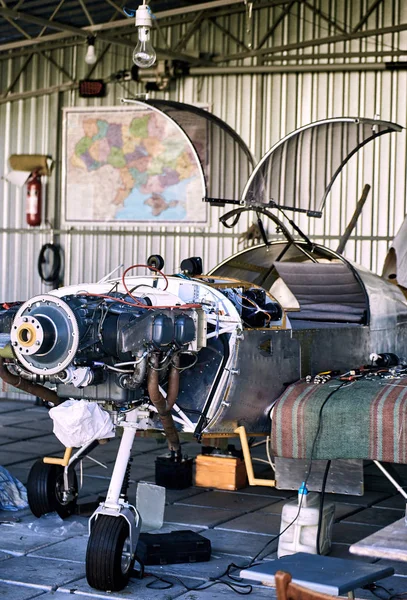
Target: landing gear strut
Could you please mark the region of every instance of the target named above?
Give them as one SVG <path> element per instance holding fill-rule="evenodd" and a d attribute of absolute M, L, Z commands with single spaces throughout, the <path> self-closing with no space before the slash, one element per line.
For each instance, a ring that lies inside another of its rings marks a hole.
<path fill-rule="evenodd" d="M 141 519 L 135 507 L 128 503 L 126 490 L 129 474 L 130 455 L 136 431 L 137 423 L 132 421 L 133 412 L 127 414 L 127 419 L 123 424 L 123 433 L 106 499 L 93 514 L 89 522 L 90 536 L 87 548 L 86 561 L 86 575 L 89 585 L 96 589 L 104 591 L 119 591 L 127 585 L 135 560 L 135 554 L 141 526 Z M 137 418 L 136 410 L 133 419 Z"/>

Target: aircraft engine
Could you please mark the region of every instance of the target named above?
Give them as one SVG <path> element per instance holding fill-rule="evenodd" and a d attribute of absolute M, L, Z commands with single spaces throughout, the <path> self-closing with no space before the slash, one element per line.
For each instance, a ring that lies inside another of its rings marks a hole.
<path fill-rule="evenodd" d="M 19 375 L 31 380 L 56 384 L 58 397 L 83 398 L 111 401 L 121 404 L 134 401 L 142 397 L 147 377 L 147 367 L 158 359 L 160 379 L 164 377 L 175 355 L 197 352 L 200 348 L 197 343 L 197 330 L 200 317 L 198 308 L 176 306 L 154 307 L 149 298 L 130 297 L 123 293 L 93 294 L 84 292 L 58 297 L 50 294 L 37 296 L 22 304 L 0 312 L 0 336 L 8 333 L 15 360 L 14 367 Z"/>

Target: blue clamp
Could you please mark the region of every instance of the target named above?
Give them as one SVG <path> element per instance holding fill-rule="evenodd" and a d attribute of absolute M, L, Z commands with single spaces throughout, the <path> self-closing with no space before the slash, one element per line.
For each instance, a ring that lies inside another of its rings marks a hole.
<path fill-rule="evenodd" d="M 300 494 L 304 495 L 308 494 L 308 490 L 305 483 L 306 482 L 302 482 L 302 483 L 299 489 L 298 490 L 298 494 Z"/>
<path fill-rule="evenodd" d="M 137 15 L 136 14 L 137 11 L 133 9 L 129 9 L 125 7 L 124 6 L 122 10 L 127 17 L 133 18 Z M 154 19 L 156 18 L 154 14 L 152 13 L 151 9 L 147 4 L 147 9 L 151 18 Z"/>
<path fill-rule="evenodd" d="M 133 9 L 127 9 L 126 7 L 122 7 L 124 8 L 122 9 L 124 13 L 127 17 L 134 18 L 136 14 L 136 11 Z"/>

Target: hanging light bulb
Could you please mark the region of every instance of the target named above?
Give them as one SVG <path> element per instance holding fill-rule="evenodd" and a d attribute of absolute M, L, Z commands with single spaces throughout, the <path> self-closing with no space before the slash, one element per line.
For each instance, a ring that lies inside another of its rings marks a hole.
<path fill-rule="evenodd" d="M 96 54 L 95 51 L 95 37 L 90 35 L 87 39 L 88 46 L 87 51 L 85 56 L 85 60 L 86 64 L 91 65 L 95 64 L 97 60 Z"/>
<path fill-rule="evenodd" d="M 156 53 L 150 41 L 150 34 L 152 26 L 152 14 L 148 6 L 144 3 L 138 7 L 135 16 L 135 24 L 138 29 L 138 42 L 133 52 L 133 61 L 139 68 L 147 68 L 152 66 L 156 60 Z"/>

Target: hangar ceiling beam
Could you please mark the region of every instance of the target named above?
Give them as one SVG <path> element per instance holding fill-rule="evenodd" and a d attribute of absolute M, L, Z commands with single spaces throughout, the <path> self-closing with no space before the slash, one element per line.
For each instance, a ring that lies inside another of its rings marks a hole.
<path fill-rule="evenodd" d="M 70 82 L 74 82 L 75 81 L 74 77 L 59 64 L 50 56 L 49 56 L 42 51 L 38 51 L 38 53 L 48 61 L 58 70 L 64 75 L 67 77 Z"/>
<path fill-rule="evenodd" d="M 6 97 L 0 97 L 0 105 L 9 102 L 18 100 L 29 99 L 46 95 L 58 92 L 62 92 L 72 90 L 77 87 L 77 83 L 76 82 L 72 83 L 69 83 L 57 85 L 47 88 L 16 93 L 10 94 Z"/>
<path fill-rule="evenodd" d="M 105 0 L 108 4 L 114 8 L 117 12 L 123 16 L 124 16 L 124 13 L 121 7 L 116 4 L 113 0 Z"/>
<path fill-rule="evenodd" d="M 15 50 L 12 54 L 8 53 L 0 53 L 0 61 L 9 60 L 11 58 L 15 59 L 32 53 L 39 52 L 39 49 L 30 46 L 19 51 Z M 58 49 L 63 48 L 74 46 L 78 46 L 78 40 L 66 40 L 63 45 L 59 46 L 58 44 Z M 55 43 L 51 43 L 47 44 L 41 45 L 41 51 L 55 50 L 56 49 Z"/>
<path fill-rule="evenodd" d="M 293 50 L 301 49 L 315 46 L 349 41 L 353 40 L 399 32 L 407 30 L 407 23 L 379 28 L 365 31 L 311 39 L 300 42 L 288 44 L 262 49 L 254 50 L 244 53 L 236 53 L 221 57 L 214 57 L 214 62 L 224 62 L 258 56 L 265 56 L 268 54 L 273 54 L 279 52 L 287 52 Z M 304 58 L 303 54 L 300 58 Z"/>
<path fill-rule="evenodd" d="M 0 7 L 0 16 L 9 17 L 19 20 L 19 19 L 42 26 L 53 28 L 61 31 L 63 35 L 75 35 L 86 39 L 93 30 L 92 26 L 83 28 L 79 28 L 53 21 L 48 21 L 42 18 L 27 14 L 23 12 Z M 158 58 L 165 58 L 181 60 L 194 64 L 208 64 L 209 60 L 203 61 L 196 57 L 172 51 L 173 50 L 156 48 Z M 135 42 L 122 36 L 116 37 L 98 33 L 98 38 L 109 43 L 134 49 Z M 39 41 L 35 38 L 9 44 L 0 45 L 0 51 L 8 49 L 30 45 L 36 45 Z M 55 35 L 54 39 L 60 39 L 61 33 Z M 50 36 L 44 36 L 41 40 L 50 39 Z"/>
<path fill-rule="evenodd" d="M 358 23 L 352 30 L 352 33 L 359 31 L 362 26 L 366 23 L 368 19 L 375 10 L 382 4 L 383 0 L 375 0 L 372 4 L 367 10 L 365 14 Z"/>
<path fill-rule="evenodd" d="M 318 53 L 296 54 L 292 55 L 280 54 L 265 57 L 264 62 L 271 62 L 301 60 L 301 61 L 312 60 L 322 60 L 331 59 L 333 60 L 353 58 L 357 59 L 370 58 L 374 57 L 378 58 L 382 57 L 387 58 L 403 56 L 407 58 L 407 49 L 397 50 L 390 48 L 385 51 L 368 51 L 346 52 Z"/>
<path fill-rule="evenodd" d="M 11 9 L 0 7 L 0 16 L 9 17 L 13 19 L 24 21 L 53 29 L 72 35 L 87 38 L 92 31 L 92 26 L 84 28 L 80 28 L 65 24 L 52 20 L 52 21 L 20 11 L 15 11 Z M 99 38 L 109 42 L 124 46 L 135 45 L 131 40 L 120 38 L 112 38 L 105 34 L 99 34 Z M 27 44 L 27 42 L 22 42 L 22 44 Z M 32 41 L 36 41 L 34 37 Z"/>
<path fill-rule="evenodd" d="M 177 51 L 181 51 L 185 46 L 200 26 L 204 18 L 204 12 L 200 10 L 192 22 L 190 26 L 182 38 L 176 43 L 174 50 Z"/>
<path fill-rule="evenodd" d="M 80 4 L 85 15 L 90 25 L 93 26 L 94 24 L 94 22 L 84 2 L 84 0 L 79 0 L 79 4 Z"/>
<path fill-rule="evenodd" d="M 22 34 L 26 39 L 30 39 L 31 37 L 20 25 L 16 23 L 9 17 L 5 17 L 6 21 L 14 28 Z M 0 0 L 0 3 L 2 7 L 7 8 L 7 6 L 5 0 Z"/>
<path fill-rule="evenodd" d="M 26 68 L 31 61 L 33 55 L 32 55 L 28 57 L 12 80 L 5 91 L 1 94 L 1 99 L 4 99 L 8 95 L 15 85 Z"/>
<path fill-rule="evenodd" d="M 199 76 L 236 75 L 269 74 L 299 73 L 340 72 L 383 71 L 387 70 L 386 63 L 359 63 L 354 63 L 311 65 L 283 65 L 269 66 L 265 65 L 255 66 L 246 65 L 248 66 L 212 67 L 192 67 L 190 70 L 190 76 Z"/>
<path fill-rule="evenodd" d="M 64 0 L 60 0 L 59 4 L 56 7 L 49 18 L 50 21 L 52 21 L 59 11 L 64 2 Z M 42 37 L 47 28 L 45 25 L 37 37 Z M 13 9 L 16 10 L 16 8 Z"/>
<path fill-rule="evenodd" d="M 309 2 L 307 0 L 303 0 L 303 4 L 322 19 L 324 20 L 330 25 L 339 31 L 343 33 L 346 33 L 346 29 L 340 26 L 336 21 L 332 19 L 327 15 L 320 9 L 313 5 Z"/>
<path fill-rule="evenodd" d="M 266 66 L 218 67 L 192 67 L 190 75 L 195 76 L 210 75 L 208 76 L 247 74 L 287 73 L 354 72 L 364 72 L 385 71 L 386 67 L 385 63 L 348 63 L 344 64 L 304 65 Z M 9 102 L 37 97 L 59 92 L 63 92 L 76 89 L 78 84 L 75 82 L 70 82 L 46 88 L 10 94 L 6 97 L 0 96 L 0 105 Z"/>
<path fill-rule="evenodd" d="M 258 48 L 261 48 L 268 39 L 273 36 L 274 32 L 284 19 L 290 12 L 292 8 L 299 0 L 292 0 L 283 10 L 267 32 L 257 45 Z"/>
<path fill-rule="evenodd" d="M 243 12 L 245 8 L 240 8 L 243 4 L 242 0 L 214 0 L 201 4 L 194 4 L 175 9 L 160 11 L 155 13 L 155 18 L 159 20 L 180 16 L 186 16 L 197 11 L 212 11 L 220 16 L 231 13 L 229 8 L 224 11 L 218 11 L 219 8 L 235 5 L 238 7 L 232 12 Z M 76 33 L 82 37 L 86 37 L 93 33 L 98 35 L 99 39 L 103 39 L 100 32 L 121 28 L 130 28 L 134 32 L 134 23 L 132 19 L 125 18 L 119 20 L 106 22 L 76 29 L 82 33 Z M 61 23 L 60 32 L 43 36 L 41 41 L 46 42 L 59 41 L 73 36 L 72 27 L 70 32 L 63 28 Z M 30 40 L 13 42 L 0 45 L 0 52 L 20 48 L 38 43 L 35 37 L 33 42 Z M 287 4 L 289 0 L 260 0 L 255 4 L 254 9 L 260 9 L 266 7 L 273 7 Z M 56 29 L 51 22 L 44 19 L 43 21 L 44 27 L 48 27 Z M 107 39 L 113 43 L 119 43 L 123 38 L 116 37 Z M 24 20 L 24 12 L 14 10 L 13 14 L 18 12 L 20 20 Z M 27 14 L 26 21 L 31 16 Z M 185 58 L 178 57 L 182 60 L 188 60 Z"/>
<path fill-rule="evenodd" d="M 220 24 L 217 21 L 214 17 L 209 17 L 208 21 L 217 28 L 225 35 L 229 37 L 238 45 L 242 47 L 247 51 L 251 51 L 250 50 L 246 44 L 231 32 Z"/>

